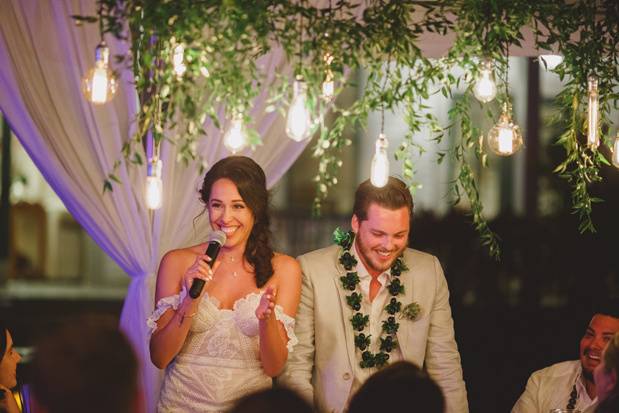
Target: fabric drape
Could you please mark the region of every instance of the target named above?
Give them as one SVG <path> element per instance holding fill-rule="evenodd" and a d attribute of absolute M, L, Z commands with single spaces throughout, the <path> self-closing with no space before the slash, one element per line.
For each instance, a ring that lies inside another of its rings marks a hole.
<path fill-rule="evenodd" d="M 100 106 L 92 105 L 84 99 L 80 89 L 81 78 L 94 64 L 94 49 L 100 40 L 96 23 L 76 26 L 70 15 L 96 15 L 95 0 L 63 0 L 44 2 L 33 0 L 0 0 L 0 108 L 15 134 L 39 170 L 73 216 L 105 252 L 132 278 L 123 307 L 120 324 L 131 340 L 142 365 L 142 388 L 146 395 L 148 411 L 154 411 L 161 372 L 150 363 L 145 320 L 153 309 L 155 276 L 159 260 L 165 251 L 205 239 L 207 224 L 205 217 L 194 220 L 203 210 L 197 193 L 201 180 L 196 165 L 185 166 L 176 162 L 176 148 L 170 144 L 162 144 L 164 195 L 164 206 L 152 214 L 144 207 L 143 192 L 146 168 L 121 164 L 117 174 L 123 183 L 114 185 L 113 192 L 102 193 L 103 181 L 120 155 L 121 146 L 135 131 L 134 117 L 138 109 L 137 94 L 131 83 L 132 73 L 121 70 L 119 91 L 110 103 Z M 308 142 L 296 143 L 285 137 L 282 119 L 275 113 L 265 114 L 264 109 L 269 84 L 268 80 L 250 112 L 264 143 L 253 152 L 243 150 L 265 169 L 269 188 L 279 179 L 296 159 Z M 229 154 L 222 144 L 219 130 L 207 123 L 207 137 L 202 140 L 199 148 L 210 164 Z M 287 72 L 281 50 L 275 50 L 261 59 L 260 63 L 271 68 L 267 73 Z M 125 52 L 129 45 L 106 36 L 113 54 Z"/>

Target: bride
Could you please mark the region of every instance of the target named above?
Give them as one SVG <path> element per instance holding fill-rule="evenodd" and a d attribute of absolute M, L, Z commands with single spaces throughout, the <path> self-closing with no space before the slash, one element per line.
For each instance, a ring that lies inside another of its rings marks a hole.
<path fill-rule="evenodd" d="M 157 278 L 155 311 L 147 321 L 152 331 L 150 342 L 151 361 L 158 367 L 166 369 L 157 412 L 200 411 L 218 412 L 228 410 L 237 398 L 272 385 L 272 378 L 280 373 L 297 339 L 294 334 L 294 317 L 300 300 L 301 270 L 296 260 L 288 256 L 273 252 L 270 239 L 268 201 L 265 174 L 258 164 L 246 157 L 232 156 L 216 162 L 204 177 L 200 199 L 205 203 L 212 229 L 225 232 L 227 238 L 214 264 L 204 253 L 207 243 L 168 252 L 161 261 Z M 195 278 L 206 282 L 201 294 L 194 300 L 188 293 Z"/>

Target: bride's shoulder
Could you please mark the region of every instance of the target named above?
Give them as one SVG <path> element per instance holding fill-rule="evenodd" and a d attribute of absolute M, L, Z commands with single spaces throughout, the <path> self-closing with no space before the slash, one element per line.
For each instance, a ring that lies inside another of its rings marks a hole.
<path fill-rule="evenodd" d="M 272 260 L 274 275 L 278 276 L 282 275 L 286 277 L 290 277 L 291 275 L 295 275 L 300 276 L 301 271 L 300 266 L 297 260 L 290 256 L 276 252 Z"/>
<path fill-rule="evenodd" d="M 196 258 L 196 256 L 201 254 L 204 249 L 204 244 L 200 244 L 192 246 L 183 248 L 174 249 L 169 251 L 163 256 L 162 260 L 162 264 L 175 265 L 182 265 L 188 262 L 191 264 Z"/>

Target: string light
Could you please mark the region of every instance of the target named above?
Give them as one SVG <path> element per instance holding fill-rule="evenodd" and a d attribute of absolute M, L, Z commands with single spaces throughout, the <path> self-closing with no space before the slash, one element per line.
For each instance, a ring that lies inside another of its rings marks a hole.
<path fill-rule="evenodd" d="M 491 150 L 499 156 L 510 156 L 519 150 L 523 143 L 522 135 L 518 126 L 512 122 L 511 108 L 509 104 L 505 103 L 498 122 L 488 133 L 488 143 Z"/>
<path fill-rule="evenodd" d="M 173 66 L 173 70 L 178 78 L 182 78 L 183 75 L 187 69 L 184 63 L 184 49 L 185 51 L 184 45 L 181 43 L 174 47 L 173 52 L 172 60 Z"/>
<path fill-rule="evenodd" d="M 245 148 L 248 144 L 248 138 L 246 128 L 244 124 L 241 116 L 236 116 L 232 121 L 230 126 L 224 135 L 223 141 L 224 145 L 228 150 L 234 154 L 240 151 Z"/>
<path fill-rule="evenodd" d="M 370 180 L 373 186 L 379 188 L 385 186 L 388 181 L 390 168 L 387 150 L 389 144 L 385 134 L 381 132 L 375 144 L 375 153 L 371 163 Z"/>
<path fill-rule="evenodd" d="M 153 210 L 161 208 L 162 204 L 163 183 L 161 178 L 162 168 L 162 161 L 157 156 L 153 156 L 149 161 L 148 173 L 147 174 L 145 190 L 145 199 L 147 208 Z"/>
<path fill-rule="evenodd" d="M 305 83 L 302 79 L 298 77 L 293 86 L 293 98 L 287 114 L 286 125 L 286 132 L 289 137 L 295 141 L 300 142 L 310 137 L 312 123 L 311 114 L 308 108 L 307 88 Z"/>
<path fill-rule="evenodd" d="M 587 141 L 587 145 L 590 149 L 595 150 L 598 148 L 600 142 L 599 129 L 599 106 L 598 83 L 596 76 L 589 76 L 588 81 L 588 122 Z"/>
<path fill-rule="evenodd" d="M 335 91 L 334 75 L 330 67 L 333 60 L 333 56 L 329 53 L 325 53 L 323 59 L 327 67 L 325 76 L 325 80 L 322 85 L 322 98 L 326 101 L 330 101 L 333 99 Z"/>
<path fill-rule="evenodd" d="M 491 101 L 496 97 L 497 91 L 492 60 L 486 59 L 482 62 L 478 79 L 474 86 L 473 91 L 476 98 L 483 103 L 487 103 Z"/>
<path fill-rule="evenodd" d="M 82 91 L 87 100 L 95 104 L 103 104 L 112 99 L 117 89 L 117 80 L 115 75 L 109 68 L 109 57 L 110 51 L 105 42 L 103 41 L 95 48 L 95 65 L 92 69 L 88 71 L 82 81 Z"/>

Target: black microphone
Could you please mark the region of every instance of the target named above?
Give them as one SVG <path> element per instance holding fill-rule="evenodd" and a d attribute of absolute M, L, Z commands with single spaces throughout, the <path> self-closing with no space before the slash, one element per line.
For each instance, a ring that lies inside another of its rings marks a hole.
<path fill-rule="evenodd" d="M 209 242 L 205 254 L 212 259 L 208 264 L 212 267 L 217 257 L 222 245 L 224 245 L 226 241 L 226 234 L 222 231 L 213 231 L 209 236 Z M 194 278 L 189 293 L 190 297 L 195 299 L 195 298 L 199 297 L 205 284 L 205 280 L 198 278 Z"/>

